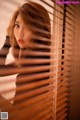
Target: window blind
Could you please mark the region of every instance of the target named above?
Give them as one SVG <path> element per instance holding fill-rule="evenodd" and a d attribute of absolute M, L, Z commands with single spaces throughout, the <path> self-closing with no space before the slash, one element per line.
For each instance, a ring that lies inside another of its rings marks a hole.
<path fill-rule="evenodd" d="M 55 95 L 56 93 L 55 102 L 55 119 L 58 120 L 67 120 L 68 118 L 69 108 L 70 86 L 70 82 L 72 79 L 71 72 L 72 68 L 71 70 L 72 58 L 72 47 L 74 39 L 75 21 L 75 5 L 69 5 L 65 4 L 60 5 L 56 4 L 58 5 L 55 4 L 56 8 L 55 12 L 56 18 L 54 22 L 56 22 L 54 27 L 54 31 L 53 33 L 55 37 L 55 42 L 57 50 L 57 58 L 56 56 L 57 63 L 56 63 L 58 67 L 56 73 L 57 71 L 57 74 L 55 84 L 55 92 L 56 90 Z"/>
<path fill-rule="evenodd" d="M 9 112 L 9 119 L 13 120 L 17 119 L 21 120 L 25 119 L 32 120 L 49 120 L 54 118 L 52 118 L 54 111 L 53 112 L 54 101 L 53 95 L 54 96 L 53 86 L 54 88 L 53 79 L 53 75 L 56 73 L 53 73 L 52 68 L 53 70 L 53 65 L 51 65 L 51 62 L 53 62 L 52 54 L 53 56 L 53 54 L 51 50 L 53 46 L 51 45 L 52 41 L 52 38 L 51 40 L 47 38 L 47 32 L 46 34 L 43 30 L 42 39 L 41 37 L 40 40 L 40 41 L 36 39 L 33 46 L 34 46 L 35 49 L 32 49 L 28 50 L 27 57 L 27 59 L 20 59 L 17 64 L 23 64 L 23 67 L 13 68 L 9 66 L 10 67 L 3 67 L 3 69 L 1 65 L 0 70 L 0 76 L 1 74 L 4 78 L 4 75 L 12 74 L 14 72 L 15 74 L 17 70 L 20 75 L 17 75 L 16 88 L 16 90 L 12 86 L 11 88 L 6 90 L 6 89 L 1 91 L 1 95 L 13 92 L 13 91 L 17 91 L 18 96 L 14 96 L 14 100 L 13 98 L 8 98 L 10 99 L 6 100 L 1 96 L 0 103 L 0 105 L 1 111 L 6 112 L 4 111 Z M 53 2 L 39 0 L 38 3 L 42 4 L 45 8 L 45 6 L 49 13 L 51 21 L 51 25 L 53 21 Z M 5 79 L 5 80 L 0 82 L 0 85 L 3 86 L 10 83 L 16 81 L 13 79 Z M 11 104 L 10 102 L 11 100 L 16 101 L 16 105 Z M 6 50 L 2 51 L 1 56 L 3 56 L 5 55 L 5 51 Z M 2 62 L 4 58 L 2 57 L 0 60 L 0 62 Z M 41 24 L 42 25 L 41 23 L 37 23 L 37 24 Z M 36 2 L 35 0 L 32 1 Z M 37 36 L 33 36 L 36 37 L 37 39 Z M 14 4 L 16 3 L 14 2 L 13 2 Z M 17 87 L 18 84 L 19 87 Z M 42 31 L 38 31 L 41 32 L 42 32 Z M 52 29 L 51 30 L 52 32 Z"/>
<path fill-rule="evenodd" d="M 17 97 L 13 97 L 17 102 L 16 106 L 13 105 L 9 102 L 14 99 L 12 98 L 8 99 L 10 100 L 6 100 L 1 96 L 0 97 L 0 105 L 1 111 L 8 111 L 9 113 L 9 119 L 13 120 L 17 119 L 21 120 L 25 119 L 32 120 L 67 120 L 68 116 L 69 108 L 69 96 L 70 90 L 71 72 L 72 52 L 72 46 L 74 38 L 75 20 L 76 9 L 75 5 L 63 5 L 56 4 L 56 0 L 36 0 L 38 1 L 33 0 L 31 1 L 37 2 L 41 4 L 46 7 L 50 16 L 52 28 L 51 27 L 51 32 L 52 36 L 51 40 L 46 39 L 42 37 L 41 42 L 40 41 L 36 41 L 35 45 L 34 43 L 35 50 L 30 50 L 27 55 L 29 59 L 21 59 L 18 63 L 22 62 L 22 64 L 26 64 L 21 68 L 6 68 L 0 69 L 0 74 L 7 74 L 9 73 L 12 74 L 14 70 L 16 74 L 16 71 L 23 75 L 21 76 L 18 75 L 19 86 L 21 87 L 16 88 L 17 92 L 19 93 Z M 6 80 L 0 82 L 1 87 L 5 85 L 3 84 L 8 84 L 15 81 L 14 79 L 4 79 Z M 11 88 L 6 90 L 1 91 L 1 95 L 3 94 L 10 93 L 16 90 L 15 89 L 15 88 Z"/>

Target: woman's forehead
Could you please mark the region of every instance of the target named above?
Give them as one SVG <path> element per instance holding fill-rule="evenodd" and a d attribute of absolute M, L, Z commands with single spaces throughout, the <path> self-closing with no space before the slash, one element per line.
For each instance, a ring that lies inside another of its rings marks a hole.
<path fill-rule="evenodd" d="M 17 16 L 16 20 L 14 21 L 16 22 L 24 24 L 29 26 L 29 24 L 28 24 L 26 16 L 23 16 L 20 12 Z"/>
<path fill-rule="evenodd" d="M 19 21 L 23 22 L 22 18 L 20 14 L 18 14 L 16 20 L 16 21 L 20 22 Z"/>

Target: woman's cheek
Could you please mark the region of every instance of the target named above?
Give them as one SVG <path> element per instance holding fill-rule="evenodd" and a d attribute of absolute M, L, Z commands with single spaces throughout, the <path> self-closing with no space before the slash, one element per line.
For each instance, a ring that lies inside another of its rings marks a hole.
<path fill-rule="evenodd" d="M 14 35 L 16 38 L 16 32 L 14 27 Z"/>
<path fill-rule="evenodd" d="M 18 34 L 16 30 L 14 28 L 14 35 L 17 41 L 18 38 Z"/>

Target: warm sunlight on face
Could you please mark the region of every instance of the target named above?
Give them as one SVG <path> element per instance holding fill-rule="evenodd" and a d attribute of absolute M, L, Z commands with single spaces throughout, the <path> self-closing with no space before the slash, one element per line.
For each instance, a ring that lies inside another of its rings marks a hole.
<path fill-rule="evenodd" d="M 26 25 L 25 24 L 22 19 L 20 15 L 20 13 L 17 17 L 16 22 L 15 20 L 14 31 L 14 35 L 19 46 L 19 47 L 23 49 L 23 48 L 27 48 L 30 43 L 31 38 L 32 34 L 32 33 L 28 26 Z"/>

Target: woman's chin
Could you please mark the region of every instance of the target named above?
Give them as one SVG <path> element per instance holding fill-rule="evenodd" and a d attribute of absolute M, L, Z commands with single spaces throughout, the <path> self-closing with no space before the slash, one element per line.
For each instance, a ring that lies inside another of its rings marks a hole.
<path fill-rule="evenodd" d="M 21 45 L 19 46 L 21 49 L 25 49 L 26 47 Z"/>

